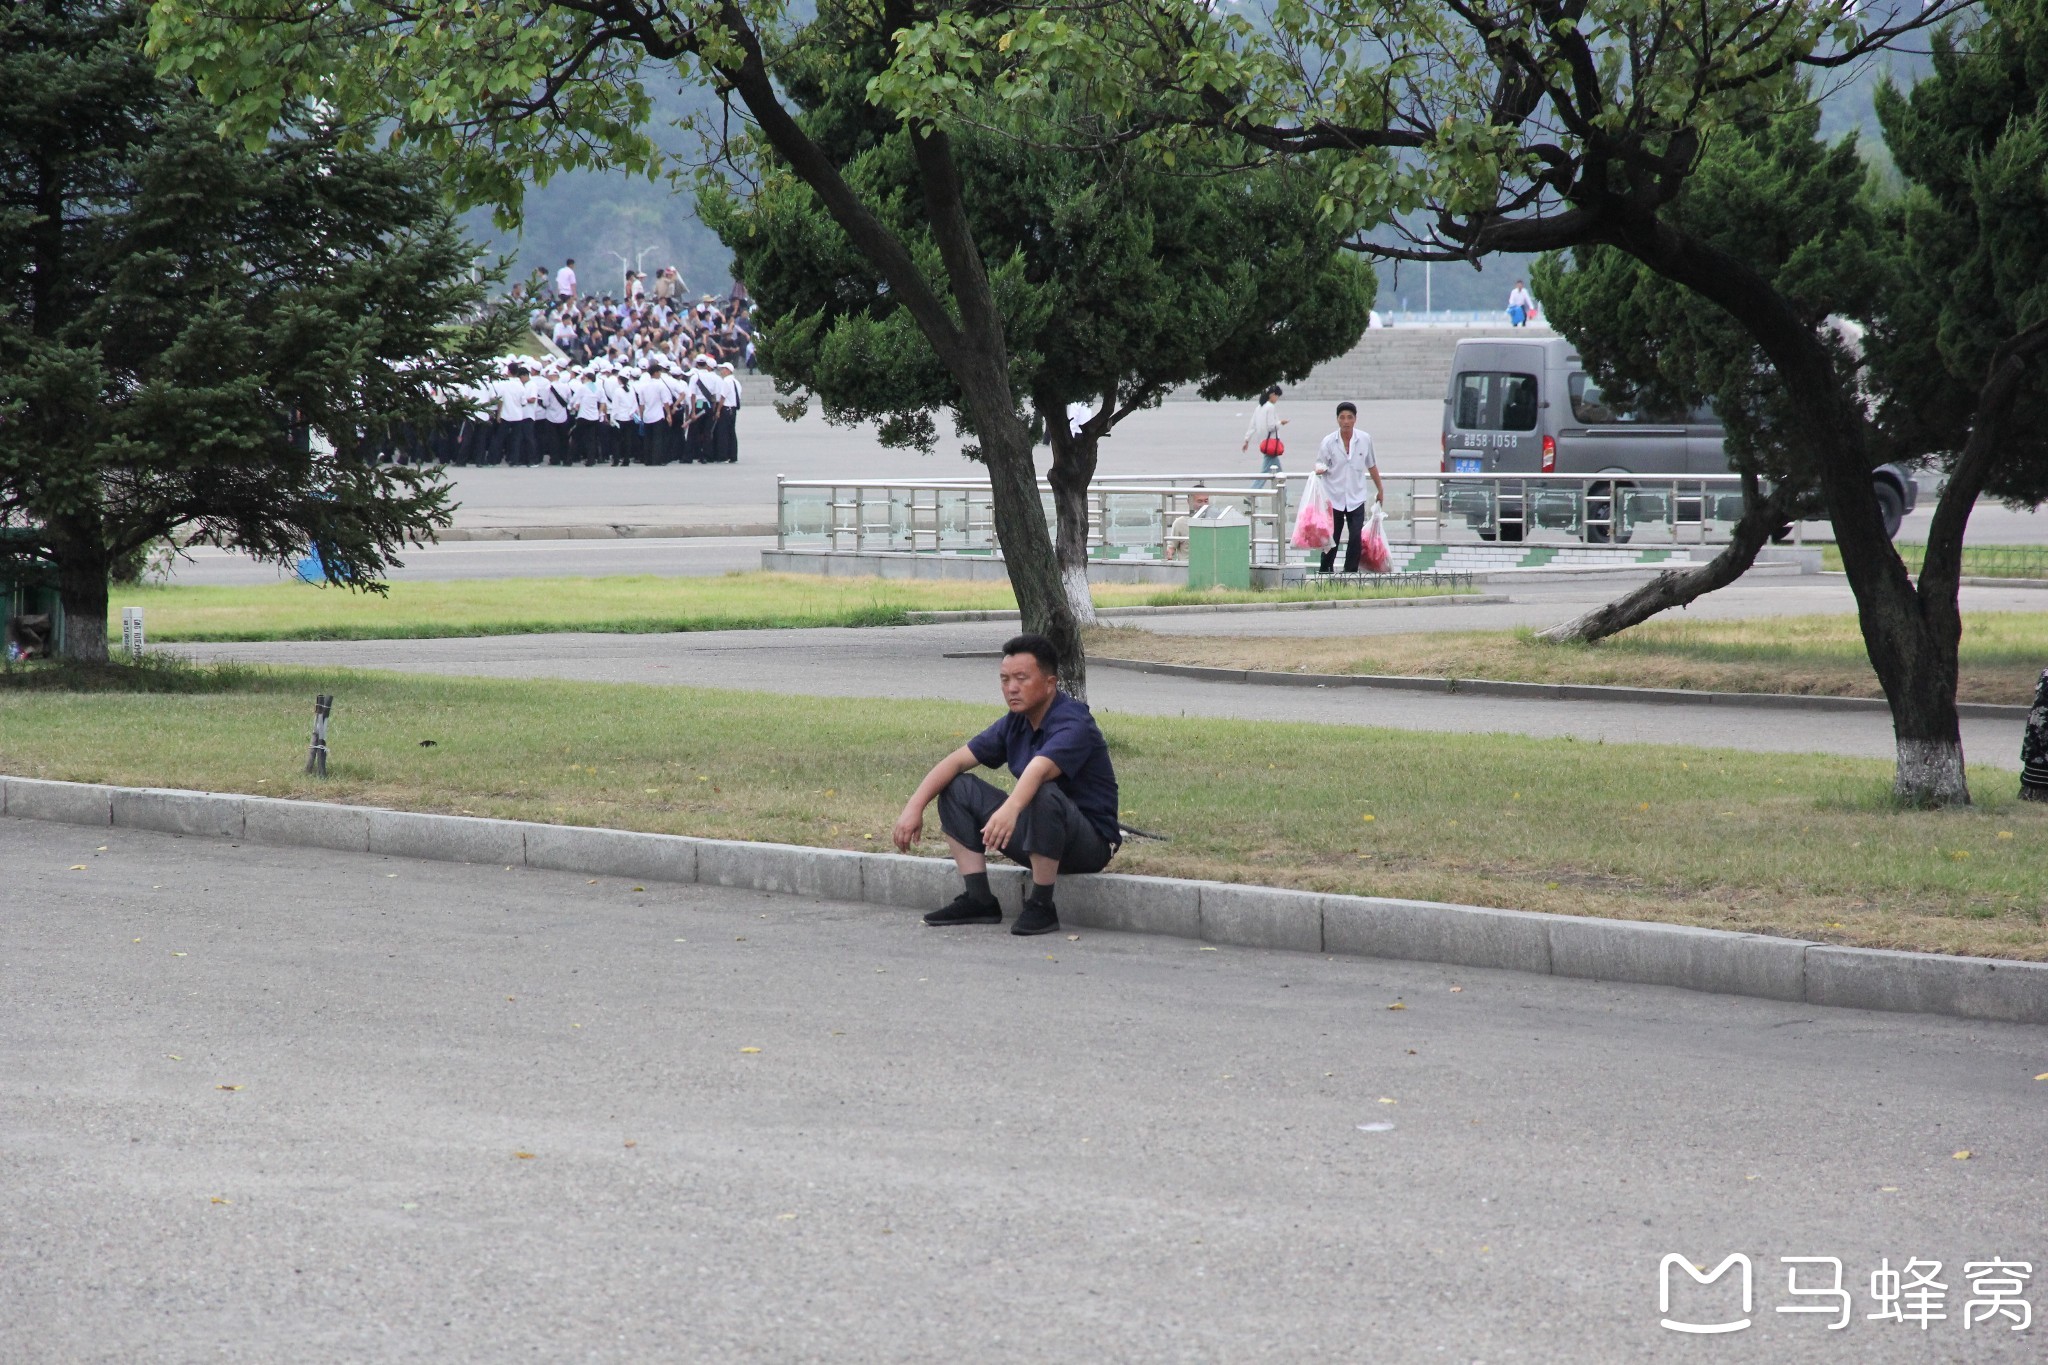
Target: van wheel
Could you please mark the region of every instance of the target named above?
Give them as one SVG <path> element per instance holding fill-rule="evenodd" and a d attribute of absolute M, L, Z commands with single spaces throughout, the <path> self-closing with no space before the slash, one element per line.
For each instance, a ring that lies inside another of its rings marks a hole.
<path fill-rule="evenodd" d="M 1625 486 L 1602 484 L 1593 484 L 1588 490 L 1586 501 L 1586 512 L 1589 522 L 1593 519 L 1608 521 L 1607 525 L 1586 525 L 1586 539 L 1588 544 L 1623 544 L 1631 538 L 1632 532 L 1625 526 L 1616 528 L 1610 519 L 1616 516 L 1617 500 Z"/>
<path fill-rule="evenodd" d="M 1887 482 L 1877 482 L 1873 489 L 1876 496 L 1883 521 L 1885 533 L 1888 539 L 1895 538 L 1903 521 L 1904 511 L 1903 499 L 1897 489 Z"/>

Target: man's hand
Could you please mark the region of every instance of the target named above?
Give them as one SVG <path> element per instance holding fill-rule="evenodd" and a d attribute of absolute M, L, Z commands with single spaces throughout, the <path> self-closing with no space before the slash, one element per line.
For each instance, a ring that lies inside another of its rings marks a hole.
<path fill-rule="evenodd" d="M 906 852 L 923 838 L 924 808 L 920 806 L 906 806 L 893 827 L 892 838 L 894 845 L 899 852 Z"/>
<path fill-rule="evenodd" d="M 981 831 L 984 848 L 993 852 L 1003 852 L 1014 833 L 1019 810 L 1014 801 L 1005 801 L 991 816 Z"/>

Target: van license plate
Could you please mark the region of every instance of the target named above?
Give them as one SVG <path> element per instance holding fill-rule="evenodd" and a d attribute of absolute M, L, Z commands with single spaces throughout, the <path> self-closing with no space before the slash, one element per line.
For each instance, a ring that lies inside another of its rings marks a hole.
<path fill-rule="evenodd" d="M 1464 474 L 1474 474 L 1483 472 L 1483 460 L 1479 457 L 1453 457 L 1453 472 Z"/>

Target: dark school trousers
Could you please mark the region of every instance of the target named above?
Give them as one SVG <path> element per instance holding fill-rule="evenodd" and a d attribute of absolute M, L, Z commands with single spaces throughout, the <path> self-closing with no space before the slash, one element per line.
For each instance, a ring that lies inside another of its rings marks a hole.
<path fill-rule="evenodd" d="M 1010 860 L 1029 867 L 1031 855 L 1057 858 L 1061 875 L 1099 872 L 1109 861 L 1114 851 L 1063 790 L 1049 782 L 1041 787 L 1028 808 L 1019 815 L 1011 840 L 1003 852 Z M 974 774 L 959 774 L 940 795 L 938 803 L 941 828 L 952 839 L 974 852 L 986 852 L 980 830 L 1010 795 Z"/>
<path fill-rule="evenodd" d="M 1322 554 L 1320 564 L 1321 571 L 1327 573 L 1331 571 L 1340 542 L 1345 546 L 1344 574 L 1358 573 L 1361 555 L 1360 540 L 1366 508 L 1362 503 L 1357 507 L 1346 510 L 1333 509 L 1333 534 L 1331 544 Z"/>

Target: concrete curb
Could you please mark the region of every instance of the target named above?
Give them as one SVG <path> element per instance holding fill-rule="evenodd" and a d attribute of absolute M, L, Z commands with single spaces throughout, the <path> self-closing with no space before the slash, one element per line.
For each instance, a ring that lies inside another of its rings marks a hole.
<path fill-rule="evenodd" d="M 444 530 L 435 537 L 438 542 L 473 542 L 653 538 L 760 538 L 776 536 L 778 528 L 774 522 L 672 525 L 603 524 L 484 527 L 461 527 Z"/>
<path fill-rule="evenodd" d="M 1224 603 L 1201 605 L 1097 607 L 1097 617 L 1116 618 L 1228 613 L 1254 613 L 1355 608 L 1386 608 L 1457 605 L 1492 605 L 1510 602 L 1513 598 L 1503 594 L 1441 594 L 1432 596 L 1324 600 L 1274 603 Z M 912 611 L 905 614 L 912 625 L 986 621 L 1020 621 L 1020 613 L 1013 611 L 977 610 L 950 611 Z"/>
<path fill-rule="evenodd" d="M 2048 589 L 2048 579 L 2012 578 L 1977 576 L 1964 576 L 1957 579 L 1960 586 L 1999 588 Z M 1847 576 L 1844 571 L 1823 571 L 1824 576 L 1846 580 Z"/>
<path fill-rule="evenodd" d="M 1818 711 L 1889 712 L 1883 700 L 1795 694 L 1717 692 L 1577 684 L 1526 683 L 1488 680 L 1382 675 L 1336 675 L 1235 669 L 1091 656 L 1089 665 L 1223 682 L 1298 687 L 1350 687 L 1556 700 L 1681 705 L 1710 705 Z M 2025 720 L 2031 709 L 2023 705 L 1958 703 L 1958 715 L 1967 718 Z"/>
<path fill-rule="evenodd" d="M 1171 935 L 1218 944 L 1427 962 L 1694 990 L 1811 1004 L 2048 1025 L 2048 964 L 1852 948 L 1769 936 L 1649 923 L 1155 877 L 1101 874 L 1062 881 L 1059 908 L 1068 926 Z M 419 813 L 228 794 L 122 787 L 0 777 L 0 813 L 19 818 L 421 858 L 753 889 L 923 911 L 943 904 L 958 888 L 950 864 L 943 860 Z M 1022 868 L 992 868 L 997 893 L 1014 908 L 1023 894 Z"/>

